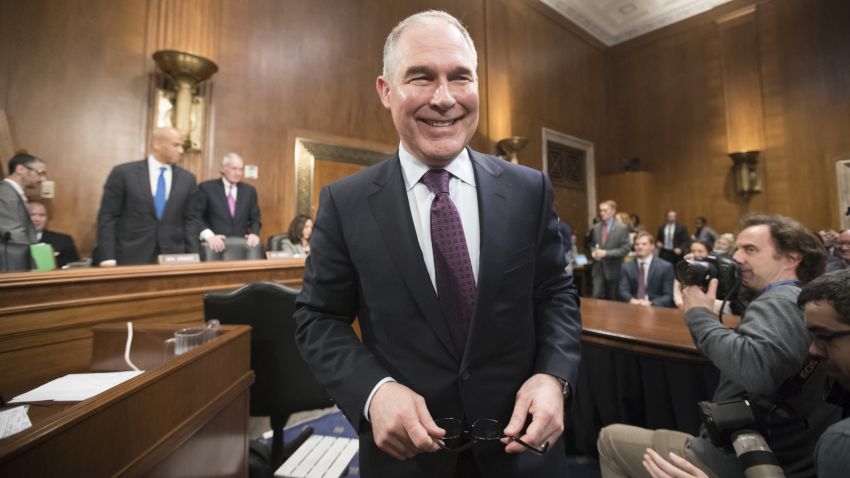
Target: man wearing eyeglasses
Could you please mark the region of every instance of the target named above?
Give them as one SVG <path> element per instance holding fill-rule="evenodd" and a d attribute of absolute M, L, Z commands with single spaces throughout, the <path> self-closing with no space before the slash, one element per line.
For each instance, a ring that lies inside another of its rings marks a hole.
<path fill-rule="evenodd" d="M 5 241 L 27 244 L 37 243 L 37 234 L 26 207 L 27 197 L 25 193 L 25 189 L 34 189 L 41 185 L 47 174 L 46 163 L 41 159 L 26 153 L 18 153 L 9 160 L 8 168 L 9 174 L 0 184 L 0 237 Z"/>
<path fill-rule="evenodd" d="M 827 272 L 841 270 L 850 268 L 850 229 L 845 229 L 839 233 L 838 238 L 834 241 L 835 255 L 831 256 L 827 265 Z"/>
<path fill-rule="evenodd" d="M 796 220 L 773 214 L 753 214 L 742 218 L 733 259 L 738 263 L 742 285 L 761 293 L 746 307 L 739 326 L 732 330 L 719 322 L 713 310 L 718 281 L 712 280 L 706 293 L 696 286 L 683 288 L 684 317 L 697 347 L 720 371 L 720 379 L 712 400 L 716 402 L 747 398 L 764 410 L 763 404 L 786 405 L 796 412 L 796 427 L 786 422 L 779 426 L 777 416 L 765 410 L 766 421 L 762 431 L 787 476 L 812 476 L 814 472 L 812 453 L 818 438 L 830 424 L 838 420 L 838 409 L 821 401 L 821 395 L 825 381 L 825 372 L 817 369 L 805 383 L 800 394 L 780 394 L 780 387 L 799 372 L 806 360 L 811 339 L 797 301 L 801 287 L 824 272 L 827 255 L 821 242 Z M 743 476 L 743 468 L 731 450 L 713 445 L 704 426 L 698 436 L 667 430 L 651 430 L 620 424 L 603 428 L 598 441 L 602 477 L 646 476 L 642 462 L 646 449 L 652 449 L 663 457 L 672 452 L 686 459 L 710 476 L 725 477 Z"/>
<path fill-rule="evenodd" d="M 549 181 L 544 173 L 473 151 L 467 146 L 477 129 L 479 113 L 477 55 L 470 35 L 458 20 L 444 12 L 428 11 L 406 18 L 388 35 L 384 50 L 384 71 L 375 83 L 382 105 L 389 111 L 401 141 L 397 155 L 322 189 L 296 314 L 296 338 L 302 355 L 360 435 L 359 462 L 363 477 L 554 477 L 568 474 L 562 435 L 565 397 L 577 376 L 581 332 L 577 292 L 568 275 Z M 358 339 L 350 324 L 357 316 L 363 340 Z"/>

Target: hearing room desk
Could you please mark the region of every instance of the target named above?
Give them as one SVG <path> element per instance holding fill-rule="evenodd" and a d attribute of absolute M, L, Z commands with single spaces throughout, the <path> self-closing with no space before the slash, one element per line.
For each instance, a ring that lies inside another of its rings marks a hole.
<path fill-rule="evenodd" d="M 666 428 L 696 433 L 700 423 L 696 405 L 697 401 L 710 399 L 719 379 L 719 371 L 696 350 L 680 309 L 648 307 L 596 299 L 583 298 L 581 308 L 583 326 L 582 341 L 582 363 L 567 425 L 567 438 L 571 445 L 583 453 L 596 454 L 595 444 L 600 428 L 613 423 L 625 423 L 648 428 Z M 739 323 L 740 317 L 724 315 L 724 323 L 732 327 Z"/>
<path fill-rule="evenodd" d="M 304 265 L 303 259 L 219 262 L 178 265 L 151 265 L 59 270 L 46 272 L 0 273 L 0 394 L 9 398 L 62 375 L 86 369 L 91 365 L 92 327 L 103 324 L 123 324 L 129 320 L 138 325 L 169 324 L 185 326 L 203 321 L 203 294 L 212 291 L 233 290 L 248 282 L 269 281 L 300 288 Z"/>

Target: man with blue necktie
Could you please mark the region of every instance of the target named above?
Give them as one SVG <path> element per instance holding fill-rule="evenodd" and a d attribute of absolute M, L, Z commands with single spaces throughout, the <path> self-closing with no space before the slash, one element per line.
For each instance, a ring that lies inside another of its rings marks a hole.
<path fill-rule="evenodd" d="M 96 259 L 101 266 L 155 263 L 158 254 L 197 252 L 198 246 L 196 227 L 189 201 L 196 188 L 196 179 L 193 174 L 177 166 L 183 154 L 183 136 L 177 129 L 165 127 L 152 131 L 152 153 L 145 159 L 122 164 L 113 168 L 105 184 L 98 218 Z"/>

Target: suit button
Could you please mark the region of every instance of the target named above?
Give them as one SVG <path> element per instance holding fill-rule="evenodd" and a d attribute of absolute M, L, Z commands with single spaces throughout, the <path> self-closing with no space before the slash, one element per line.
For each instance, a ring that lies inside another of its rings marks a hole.
<path fill-rule="evenodd" d="M 461 378 L 463 381 L 467 381 L 470 377 L 470 375 L 468 372 L 464 372 L 461 376 Z"/>

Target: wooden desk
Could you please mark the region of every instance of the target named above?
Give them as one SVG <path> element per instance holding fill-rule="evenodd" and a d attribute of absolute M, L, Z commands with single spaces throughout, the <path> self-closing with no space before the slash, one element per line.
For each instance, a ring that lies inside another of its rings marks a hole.
<path fill-rule="evenodd" d="M 583 323 L 582 346 L 582 363 L 568 422 L 566 435 L 568 444 L 582 453 L 595 455 L 597 434 L 602 427 L 614 423 L 625 423 L 652 429 L 659 428 L 675 429 L 691 433 L 697 432 L 700 422 L 696 406 L 697 401 L 710 399 L 718 381 L 719 371 L 696 350 L 680 309 L 650 307 L 593 299 L 582 299 L 581 311 Z M 739 323 L 740 317 L 724 315 L 724 322 L 730 326 Z"/>
<path fill-rule="evenodd" d="M 696 348 L 683 317 L 683 312 L 676 308 L 646 307 L 627 303 L 587 298 L 582 298 L 581 309 L 583 331 L 582 336 L 583 341 L 658 357 L 703 363 L 707 361 Z M 737 326 L 741 317 L 724 314 L 724 324 L 730 327 Z"/>
<path fill-rule="evenodd" d="M 208 343 L 163 363 L 162 341 L 173 334 L 176 326 L 140 327 L 135 329 L 132 359 L 146 372 L 97 396 L 72 405 L 31 406 L 33 427 L 0 441 L 0 476 L 18 477 L 95 476 L 206 476 L 247 477 L 249 390 L 254 378 L 250 365 L 250 328 L 246 326 L 221 326 L 218 337 Z M 99 357 L 92 370 L 106 371 L 127 370 L 121 359 L 126 330 L 118 325 L 95 328 L 92 355 Z"/>
<path fill-rule="evenodd" d="M 131 321 L 137 324 L 195 324 L 203 320 L 202 295 L 206 292 L 236 289 L 245 283 L 264 280 L 300 288 L 304 259 L 219 262 L 168 266 L 152 265 L 78 269 L 0 274 L 0 392 L 5 397 L 16 395 L 61 375 L 87 369 L 91 362 L 91 330 L 95 325 Z"/>

